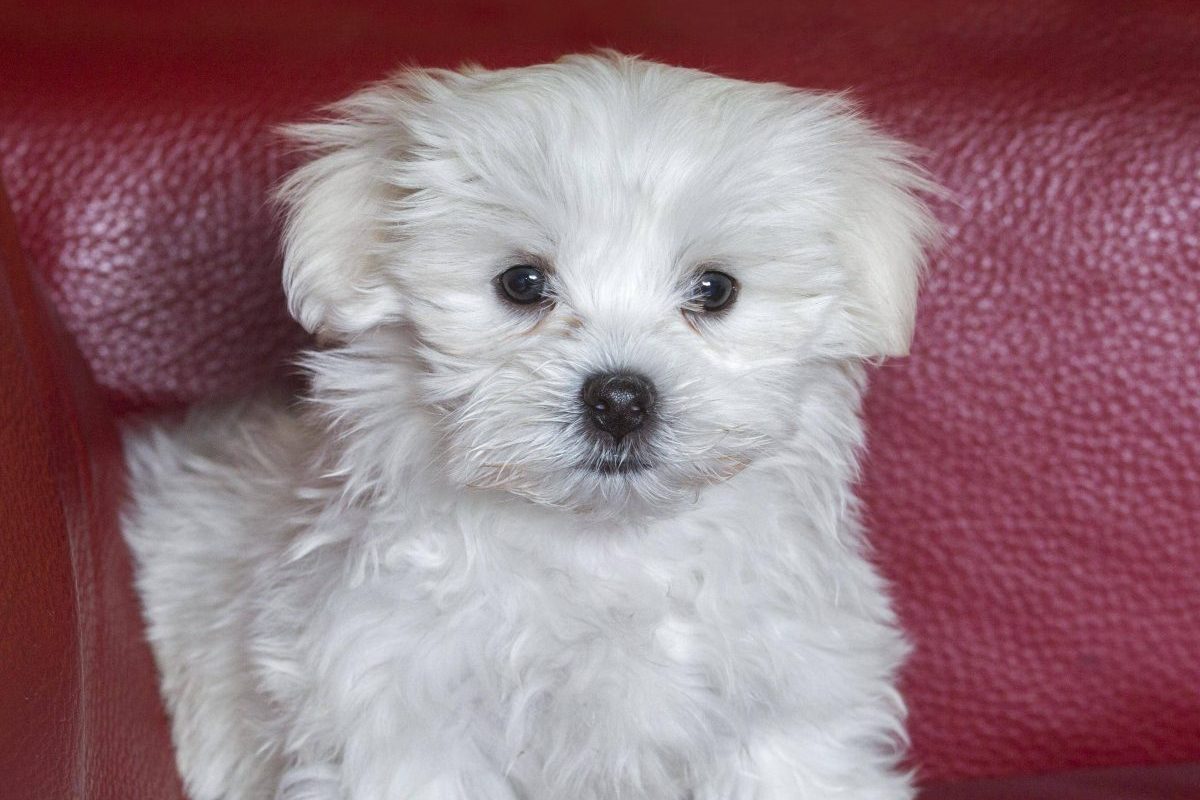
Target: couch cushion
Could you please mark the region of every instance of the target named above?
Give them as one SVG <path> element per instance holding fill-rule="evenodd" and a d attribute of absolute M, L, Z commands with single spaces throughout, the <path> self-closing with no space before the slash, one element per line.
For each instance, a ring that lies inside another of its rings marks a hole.
<path fill-rule="evenodd" d="M 930 788 L 920 794 L 919 800 L 1194 800 L 1200 796 L 1200 764 L 1182 764 L 1076 771 L 1038 776 L 972 781 Z"/>
<path fill-rule="evenodd" d="M 863 487 L 880 563 L 895 584 L 901 614 L 918 647 L 905 681 L 916 762 L 928 778 L 1053 770 L 1064 766 L 1200 758 L 1200 536 L 1200 370 L 1200 261 L 1196 229 L 1200 132 L 1200 5 L 1166 0 L 1103 7 L 1060 0 L 902 3 L 704 2 L 523 3 L 518 10 L 487 2 L 427 4 L 315 1 L 255 4 L 227 1 L 179 4 L 52 2 L 0 10 L 0 168 L 11 183 L 22 242 L 110 399 L 122 409 L 161 406 L 239 390 L 285 359 L 303 339 L 284 314 L 268 189 L 295 159 L 271 131 L 404 62 L 449 66 L 470 58 L 494 66 L 524 63 L 603 44 L 743 77 L 857 91 L 872 116 L 927 150 L 927 164 L 952 195 L 936 204 L 948 236 L 926 280 L 913 355 L 879 370 L 867 409 L 872 441 Z"/>

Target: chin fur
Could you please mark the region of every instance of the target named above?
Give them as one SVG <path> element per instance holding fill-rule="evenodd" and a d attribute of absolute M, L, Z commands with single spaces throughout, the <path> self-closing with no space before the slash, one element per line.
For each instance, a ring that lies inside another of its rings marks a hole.
<path fill-rule="evenodd" d="M 329 344 L 301 360 L 310 384 L 299 400 L 269 394 L 126 430 L 132 494 L 124 519 L 186 787 L 193 800 L 780 800 L 804 797 L 905 800 L 913 794 L 902 770 L 903 706 L 893 684 L 906 647 L 862 541 L 854 496 L 864 361 L 904 352 L 911 330 L 921 252 L 932 226 L 913 192 L 926 186 L 899 146 L 862 121 L 845 99 L 734 81 L 605 52 L 517 70 L 406 71 L 339 104 L 328 119 L 293 131 L 315 154 L 286 184 L 285 288 L 295 317 Z M 736 303 L 717 314 L 697 315 L 697 277 L 714 270 L 737 279 Z M 497 278 L 515 266 L 539 270 L 548 288 L 539 303 L 507 302 Z M 637 374 L 640 387 L 585 403 L 589 376 Z"/>

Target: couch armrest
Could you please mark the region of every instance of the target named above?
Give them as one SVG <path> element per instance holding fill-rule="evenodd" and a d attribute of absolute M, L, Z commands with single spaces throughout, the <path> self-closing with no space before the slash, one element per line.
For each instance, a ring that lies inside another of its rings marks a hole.
<path fill-rule="evenodd" d="M 171 753 L 166 721 L 157 693 L 155 672 L 132 588 L 129 558 L 116 523 L 123 467 L 113 422 L 85 367 L 45 303 L 21 257 L 6 196 L 0 186 L 0 554 L 0 773 L 3 796 L 15 800 L 168 800 L 182 796 Z"/>

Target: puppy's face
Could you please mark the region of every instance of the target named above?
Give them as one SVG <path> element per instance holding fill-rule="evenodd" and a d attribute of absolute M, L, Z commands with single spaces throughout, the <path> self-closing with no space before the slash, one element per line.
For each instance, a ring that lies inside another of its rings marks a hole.
<path fill-rule="evenodd" d="M 506 490 L 541 503 L 596 513 L 669 508 L 708 485 L 725 480 L 796 434 L 797 408 L 812 389 L 813 364 L 904 352 L 910 334 L 921 243 L 929 224 L 910 191 L 919 184 L 896 146 L 856 119 L 844 102 L 620 57 L 574 57 L 554 65 L 496 72 L 412 72 L 353 97 L 340 107 L 341 120 L 298 129 L 324 153 L 290 180 L 285 283 L 299 321 L 334 338 L 370 337 L 372 329 L 402 325 L 411 333 L 421 400 L 438 430 L 443 469 L 460 485 Z"/>

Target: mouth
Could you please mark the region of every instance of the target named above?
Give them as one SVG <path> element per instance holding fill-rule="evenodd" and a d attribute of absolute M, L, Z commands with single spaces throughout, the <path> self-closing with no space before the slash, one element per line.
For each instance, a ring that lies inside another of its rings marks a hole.
<path fill-rule="evenodd" d="M 582 469 L 606 475 L 629 475 L 653 469 L 655 465 L 648 461 L 627 455 L 599 455 L 588 460 L 581 465 Z"/>

